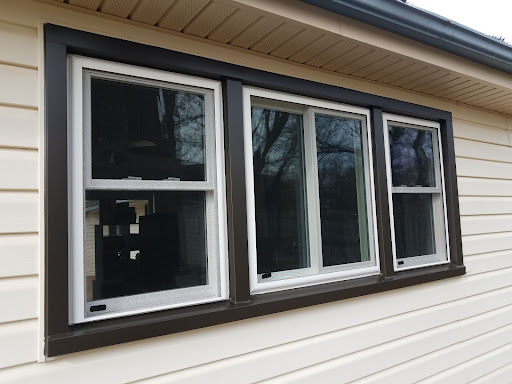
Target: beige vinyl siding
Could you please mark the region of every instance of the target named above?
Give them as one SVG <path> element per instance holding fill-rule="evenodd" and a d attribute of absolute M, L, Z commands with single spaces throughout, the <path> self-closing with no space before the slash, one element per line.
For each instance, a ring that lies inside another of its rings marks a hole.
<path fill-rule="evenodd" d="M 245 383 L 261 381 L 272 383 L 343 383 L 407 383 L 415 381 L 457 383 L 510 383 L 512 367 L 512 118 L 373 83 L 335 75 L 209 43 L 171 33 L 160 33 L 154 28 L 142 28 L 134 23 L 102 18 L 41 3 L 21 1 L 0 4 L 0 305 L 0 383 L 90 383 L 93 378 L 95 383 Z M 37 320 L 41 287 L 37 274 L 42 257 L 40 246 L 40 174 L 38 95 L 38 70 L 42 38 L 39 24 L 43 20 L 93 32 L 168 48 L 417 103 L 453 112 L 464 254 L 468 272 L 466 276 L 197 330 L 60 357 L 37 364 L 40 324 Z M 227 20 L 237 18 L 226 8 L 222 8 Z M 272 42 L 266 42 L 263 50 L 272 49 Z M 338 24 L 326 23 L 324 28 L 336 28 Z M 394 45 L 387 36 L 387 46 Z"/>
<path fill-rule="evenodd" d="M 10 24 L 0 10 L 0 307 L 0 369 L 36 361 L 38 354 L 38 303 L 39 289 L 38 272 L 39 240 L 38 236 L 40 207 L 38 191 L 39 185 L 38 123 L 37 119 L 38 61 L 38 36 L 37 29 Z"/>

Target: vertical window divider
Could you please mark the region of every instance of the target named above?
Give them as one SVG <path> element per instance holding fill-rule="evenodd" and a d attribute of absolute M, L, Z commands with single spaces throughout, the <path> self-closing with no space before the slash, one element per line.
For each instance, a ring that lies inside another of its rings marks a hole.
<path fill-rule="evenodd" d="M 245 163 L 245 151 L 251 151 L 250 147 L 246 148 L 244 140 L 244 131 L 243 86 L 239 80 L 225 79 L 223 83 L 224 125 L 225 164 L 226 178 L 227 221 L 230 299 L 233 303 L 250 302 L 249 263 L 246 200 L 247 191 Z"/>
<path fill-rule="evenodd" d="M 374 154 L 373 161 L 375 185 L 376 206 L 377 219 L 378 243 L 380 258 L 381 275 L 387 279 L 392 279 L 395 274 L 393 266 L 393 255 L 391 235 L 391 224 L 388 193 L 392 193 L 388 189 L 386 162 L 381 161 L 385 156 L 385 143 L 382 108 L 372 107 L 370 109 L 372 141 L 373 145 L 372 149 Z"/>
<path fill-rule="evenodd" d="M 323 262 L 322 250 L 320 206 L 318 172 L 316 138 L 315 119 L 315 111 L 311 108 L 306 108 L 303 119 L 304 129 L 304 137 L 306 185 L 308 226 L 309 232 L 309 245 L 311 266 L 314 274 L 318 274 L 322 270 Z"/>

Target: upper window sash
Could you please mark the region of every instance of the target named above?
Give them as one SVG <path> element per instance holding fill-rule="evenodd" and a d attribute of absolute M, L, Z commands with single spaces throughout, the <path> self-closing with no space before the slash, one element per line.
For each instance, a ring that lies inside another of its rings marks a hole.
<path fill-rule="evenodd" d="M 444 174 L 443 156 L 441 143 L 440 124 L 437 122 L 392 114 L 383 113 L 383 124 L 385 144 L 387 177 L 388 181 L 390 220 L 394 267 L 396 271 L 406 270 L 426 266 L 450 263 L 450 253 L 446 204 Z M 423 186 L 393 186 L 393 180 L 390 147 L 389 126 L 395 126 L 401 128 L 408 128 L 430 132 L 432 137 L 433 166 L 435 185 L 427 187 Z M 434 253 L 403 258 L 399 258 L 397 254 L 397 237 L 395 225 L 393 195 L 407 194 L 430 195 L 432 199 L 433 233 L 436 251 Z"/>
<path fill-rule="evenodd" d="M 245 148 L 246 172 L 248 232 L 249 253 L 250 287 L 252 294 L 256 294 L 337 281 L 380 273 L 378 249 L 376 242 L 376 223 L 374 181 L 373 175 L 369 111 L 362 108 L 289 94 L 250 87 L 243 88 Z M 273 278 L 265 279 L 257 273 L 258 263 L 256 240 L 256 222 L 253 161 L 252 119 L 251 110 L 252 106 L 274 109 L 302 115 L 306 181 L 306 224 L 308 236 L 308 249 L 310 257 L 310 267 L 271 273 Z M 329 266 L 323 266 L 322 242 L 320 220 L 318 175 L 315 120 L 315 114 L 354 119 L 361 122 L 363 135 L 364 182 L 366 201 L 360 203 L 365 204 L 367 215 L 363 218 L 367 223 L 367 232 L 370 260 L 353 263 Z"/>
<path fill-rule="evenodd" d="M 76 104 L 75 108 L 83 109 L 83 113 L 90 118 L 84 120 L 84 148 L 91 148 L 91 121 L 90 117 L 91 105 L 91 78 L 109 80 L 130 84 L 161 88 L 199 94 L 204 97 L 205 117 L 205 140 L 204 147 L 205 155 L 206 181 L 159 180 L 130 180 L 108 179 L 96 179 L 92 177 L 92 151 L 86 149 L 83 154 L 84 168 L 84 187 L 89 189 L 104 190 L 175 190 L 206 191 L 214 189 L 217 171 L 215 167 L 216 140 L 215 125 L 221 117 L 222 112 L 219 106 L 214 103 L 214 93 L 221 95 L 221 86 L 219 82 L 190 76 L 155 70 L 151 70 L 151 79 L 147 78 L 148 70 L 144 68 L 78 56 L 73 56 L 72 64 L 74 76 L 82 76 L 77 73 L 83 73 L 83 82 L 79 82 L 76 78 L 72 80 L 73 94 L 84 94 L 84 101 L 81 107 Z"/>

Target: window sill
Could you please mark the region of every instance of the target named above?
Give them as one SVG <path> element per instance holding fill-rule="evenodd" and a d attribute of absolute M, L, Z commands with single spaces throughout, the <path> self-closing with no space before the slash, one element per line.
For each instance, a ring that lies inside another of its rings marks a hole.
<path fill-rule="evenodd" d="M 332 283 L 254 296 L 250 302 L 235 304 L 227 301 L 159 312 L 123 318 L 70 326 L 68 333 L 50 336 L 46 341 L 46 355 L 50 357 L 144 339 L 166 335 L 265 315 L 351 298 L 463 275 L 466 267 L 449 264 L 398 272 L 391 279 L 380 276 L 372 276 Z"/>

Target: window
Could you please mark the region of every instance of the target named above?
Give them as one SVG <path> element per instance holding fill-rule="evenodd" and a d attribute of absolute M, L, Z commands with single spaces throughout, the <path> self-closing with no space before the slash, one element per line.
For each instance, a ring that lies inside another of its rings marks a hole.
<path fill-rule="evenodd" d="M 438 123 L 394 115 L 384 114 L 384 127 L 386 143 L 390 211 L 394 261 L 396 270 L 408 269 L 428 265 L 447 263 L 449 259 L 447 241 L 444 193 L 444 178 L 442 174 L 443 164 L 440 148 L 439 127 Z"/>
<path fill-rule="evenodd" d="M 71 101 L 70 148 L 70 211 L 71 215 L 70 238 L 71 251 L 70 258 L 71 281 L 70 290 L 71 324 L 131 314 L 227 299 L 227 284 L 223 180 L 222 131 L 219 82 L 195 78 L 77 56 L 70 56 L 70 97 Z"/>
<path fill-rule="evenodd" d="M 356 91 L 55 26 L 45 25 L 45 351 L 49 357 L 215 325 L 419 284 L 464 274 L 460 230 L 453 133 L 449 112 Z"/>
<path fill-rule="evenodd" d="M 246 152 L 248 198 L 248 214 L 251 292 L 255 294 L 316 284 L 380 273 L 376 243 L 372 161 L 370 150 L 369 110 L 281 93 L 246 87 L 244 91 L 245 128 L 245 147 L 253 150 Z"/>

